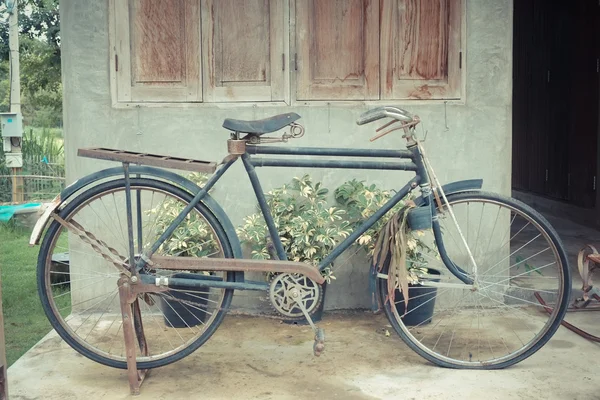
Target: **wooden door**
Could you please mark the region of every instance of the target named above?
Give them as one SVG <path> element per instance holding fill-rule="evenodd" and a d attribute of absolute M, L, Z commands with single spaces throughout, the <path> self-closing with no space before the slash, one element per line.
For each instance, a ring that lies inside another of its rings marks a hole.
<path fill-rule="evenodd" d="M 203 0 L 203 15 L 202 24 L 204 73 L 203 82 L 205 94 L 205 101 L 216 102 L 251 101 L 283 101 L 287 72 L 284 46 L 287 41 L 289 24 L 284 11 L 284 0 Z"/>
<path fill-rule="evenodd" d="M 167 4 L 151 0 L 114 0 L 115 38 L 115 50 L 119 101 L 160 102 L 193 102 L 203 100 L 200 84 L 200 3 L 194 0 L 183 0 Z"/>
<path fill-rule="evenodd" d="M 461 53 L 461 22 L 462 0 L 384 0 L 382 4 L 381 43 L 381 91 L 383 99 L 460 99 L 460 71 L 462 66 Z"/>
<path fill-rule="evenodd" d="M 379 99 L 379 0 L 296 0 L 296 56 L 295 65 L 298 70 L 297 79 L 297 100 L 371 100 Z"/>
<path fill-rule="evenodd" d="M 577 22 L 574 27 L 573 39 L 569 44 L 573 50 L 566 61 L 573 67 L 569 99 L 574 117 L 570 120 L 569 135 L 562 140 L 569 143 L 569 201 L 576 205 L 590 208 L 595 206 L 596 194 L 596 179 L 597 171 L 600 101 L 600 3 L 596 0 L 581 0 L 571 4 Z"/>
<path fill-rule="evenodd" d="M 597 165 L 599 95 L 600 91 L 599 76 L 600 6 L 596 0 L 582 0 L 572 4 L 563 2 L 542 0 L 520 0 L 514 2 L 513 129 L 513 188 L 543 195 L 579 206 L 595 207 L 595 185 Z"/>

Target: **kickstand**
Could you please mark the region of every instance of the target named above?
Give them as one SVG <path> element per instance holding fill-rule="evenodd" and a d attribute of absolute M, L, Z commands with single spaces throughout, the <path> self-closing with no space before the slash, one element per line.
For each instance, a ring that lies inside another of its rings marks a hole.
<path fill-rule="evenodd" d="M 122 277 L 119 281 L 119 293 L 122 316 L 124 337 L 126 351 L 128 378 L 132 395 L 139 395 L 141 385 L 150 370 L 138 370 L 136 358 L 136 343 L 135 336 L 137 336 L 137 341 L 141 351 L 142 355 L 148 356 L 148 347 L 145 338 L 137 296 L 132 289 L 128 277 Z"/>

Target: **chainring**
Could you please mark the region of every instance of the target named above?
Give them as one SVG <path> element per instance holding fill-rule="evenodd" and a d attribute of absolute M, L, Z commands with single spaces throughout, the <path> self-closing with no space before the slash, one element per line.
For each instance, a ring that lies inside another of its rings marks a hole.
<path fill-rule="evenodd" d="M 314 314 L 321 304 L 323 300 L 323 290 L 322 286 L 306 276 L 299 274 L 281 273 L 275 275 L 271 280 L 269 291 L 269 299 L 274 309 L 285 319 L 291 321 L 302 320 L 306 319 L 297 303 L 297 299 L 301 300 L 309 315 Z"/>

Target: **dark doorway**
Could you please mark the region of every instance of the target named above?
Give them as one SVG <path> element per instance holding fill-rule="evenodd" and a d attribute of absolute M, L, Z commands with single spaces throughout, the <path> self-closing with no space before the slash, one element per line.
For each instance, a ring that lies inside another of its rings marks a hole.
<path fill-rule="evenodd" d="M 560 200 L 585 208 L 595 208 L 598 149 L 600 81 L 600 0 L 577 0 L 572 2 L 551 0 L 514 0 L 513 87 L 513 146 L 512 179 L 513 188 Z"/>

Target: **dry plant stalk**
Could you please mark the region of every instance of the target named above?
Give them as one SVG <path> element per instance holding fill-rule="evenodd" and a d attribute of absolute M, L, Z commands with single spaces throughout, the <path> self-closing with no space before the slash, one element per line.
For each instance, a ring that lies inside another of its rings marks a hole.
<path fill-rule="evenodd" d="M 378 272 L 382 270 L 386 259 L 390 256 L 390 261 L 388 271 L 388 297 L 387 301 L 394 302 L 395 298 L 395 290 L 399 288 L 402 293 L 405 304 L 408 304 L 408 274 L 406 256 L 407 235 L 409 229 L 407 223 L 407 212 L 416 205 L 412 201 L 391 217 L 387 223 L 382 228 L 374 248 L 372 260 L 373 265 L 378 264 Z M 407 309 L 405 305 L 405 314 Z"/>

